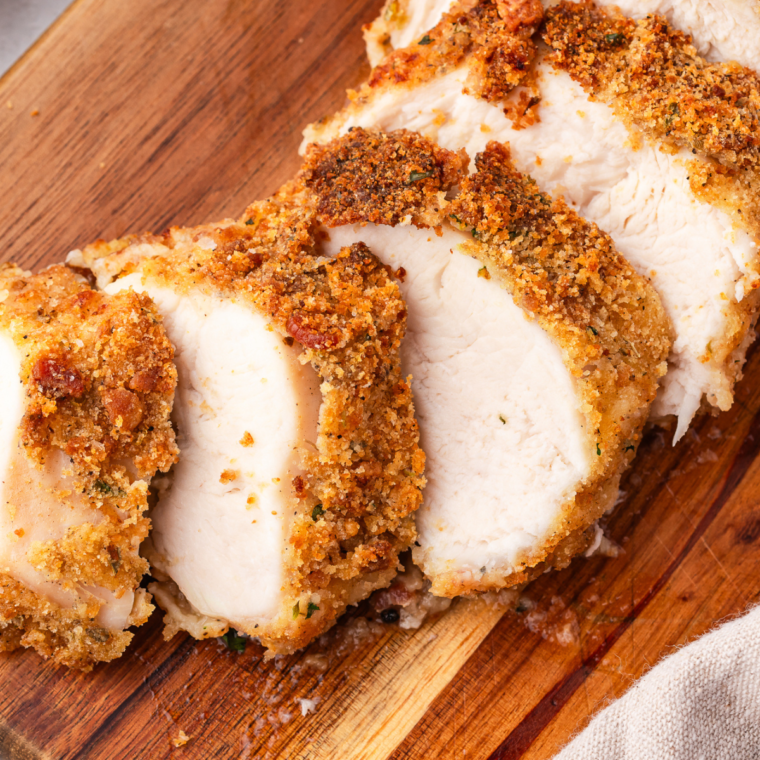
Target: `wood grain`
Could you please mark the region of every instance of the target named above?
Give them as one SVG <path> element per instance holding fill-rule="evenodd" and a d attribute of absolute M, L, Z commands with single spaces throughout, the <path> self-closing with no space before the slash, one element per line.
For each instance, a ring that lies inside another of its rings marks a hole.
<path fill-rule="evenodd" d="M 370 759 L 380 760 L 549 758 L 608 701 L 669 652 L 744 609 L 760 597 L 757 567 L 760 536 L 760 351 L 753 351 L 733 409 L 719 418 L 703 418 L 675 449 L 661 431 L 651 431 L 623 487 L 627 496 L 608 520 L 607 531 L 624 550 L 617 558 L 578 559 L 564 572 L 546 575 L 528 589 L 518 612 L 502 613 L 479 603 L 459 602 L 441 619 L 413 633 L 367 621 L 369 610 L 360 606 L 342 625 L 301 654 L 267 663 L 256 644 L 242 654 L 228 652 L 218 642 L 162 641 L 158 616 L 140 631 L 125 657 L 88 675 L 65 672 L 24 651 L 0 658 L 0 757 L 19 759 L 206 758 Z M 182 3 L 178 0 L 77 0 L 62 18 L 0 82 L 0 178 L 3 257 L 34 268 L 61 259 L 68 250 L 95 239 L 236 215 L 249 201 L 266 196 L 297 169 L 301 127 L 342 104 L 345 89 L 366 74 L 359 26 L 373 18 L 383 0 L 264 2 L 237 0 Z M 315 715 L 301 716 L 300 698 L 318 699 Z M 182 729 L 192 738 L 183 748 L 172 745 Z"/>

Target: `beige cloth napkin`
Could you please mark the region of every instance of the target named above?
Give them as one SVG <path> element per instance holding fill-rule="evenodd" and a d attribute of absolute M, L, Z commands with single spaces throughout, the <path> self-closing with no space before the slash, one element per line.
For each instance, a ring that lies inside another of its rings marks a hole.
<path fill-rule="evenodd" d="M 554 760 L 760 760 L 760 606 L 742 617 L 726 624 L 665 659 L 642 678 L 627 693 L 596 716 L 585 730 L 556 756 Z"/>

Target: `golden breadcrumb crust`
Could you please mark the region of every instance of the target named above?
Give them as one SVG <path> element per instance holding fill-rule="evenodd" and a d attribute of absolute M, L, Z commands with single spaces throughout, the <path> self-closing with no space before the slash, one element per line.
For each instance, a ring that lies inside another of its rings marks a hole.
<path fill-rule="evenodd" d="M 282 611 L 271 623 L 250 630 L 235 621 L 220 621 L 206 628 L 218 636 L 229 624 L 259 638 L 273 653 L 288 653 L 302 647 L 334 623 L 345 607 L 390 582 L 397 569 L 399 553 L 409 547 L 416 536 L 412 515 L 421 502 L 424 463 L 408 380 L 401 376 L 398 351 L 406 326 L 406 311 L 397 283 L 363 244 L 343 249 L 335 259 L 320 257 L 315 236 L 318 223 L 308 198 L 290 185 L 272 199 L 252 204 L 239 222 L 229 221 L 188 230 L 173 229 L 159 237 L 147 236 L 91 246 L 81 254 L 98 271 L 98 258 L 109 257 L 104 264 L 117 272 L 120 257 L 125 263 L 123 275 L 138 268 L 144 278 L 183 293 L 197 288 L 207 294 L 236 299 L 262 314 L 290 346 L 295 340 L 320 377 L 322 397 L 316 454 L 303 453 L 304 476 L 295 477 L 291 485 L 295 516 L 290 533 Z M 136 263 L 131 250 L 147 244 L 162 254 Z M 168 615 L 167 633 L 186 627 L 176 615 Z M 196 244 L 199 238 L 215 242 L 214 251 Z M 177 609 L 187 602 L 179 598 Z"/>
<path fill-rule="evenodd" d="M 504 101 L 517 86 L 531 84 L 533 62 L 537 51 L 532 36 L 542 21 L 543 9 L 540 0 L 463 0 L 454 4 L 437 25 L 409 47 L 391 50 L 389 31 L 404 21 L 405 13 L 397 1 L 389 0 L 380 17 L 365 33 L 375 49 L 382 48 L 385 55 L 373 69 L 366 83 L 358 91 L 348 90 L 348 96 L 351 102 L 347 109 L 308 128 L 307 132 L 310 143 L 331 137 L 348 115 L 358 111 L 378 93 L 389 87 L 402 86 L 412 88 L 463 65 L 468 66 L 469 72 L 463 92 L 494 103 L 503 103 L 506 116 L 516 121 L 516 125 L 526 124 L 536 117 L 534 109 L 536 102 L 524 93 L 518 102 L 509 104 Z"/>
<path fill-rule="evenodd" d="M 414 132 L 388 133 L 354 128 L 338 142 L 327 147 L 310 145 L 300 178 L 316 195 L 316 210 L 320 220 L 328 220 L 330 226 L 367 222 L 394 226 L 400 223 L 411 223 L 419 227 L 429 227 L 439 224 L 447 190 L 458 181 L 469 160 L 465 152 L 456 153 L 443 149 Z"/>
<path fill-rule="evenodd" d="M 138 554 L 138 546 L 148 533 L 146 477 L 169 469 L 178 456 L 169 417 L 176 383 L 173 351 L 150 299 L 130 292 L 111 297 L 91 290 L 85 280 L 64 266 L 54 266 L 35 276 L 7 263 L 0 270 L 0 326 L 13 340 L 22 354 L 21 379 L 25 393 L 25 408 L 19 436 L 20 453 L 39 471 L 54 452 L 62 451 L 69 460 L 75 498 L 81 498 L 104 516 L 102 522 L 71 527 L 61 539 L 34 543 L 26 558 L 50 581 L 72 590 L 87 586 L 109 589 L 118 599 L 126 592 L 135 591 L 149 566 Z M 31 646 L 44 655 L 69 666 L 90 669 L 94 662 L 116 658 L 131 640 L 133 634 L 104 630 L 93 623 L 101 604 L 93 597 L 75 609 L 63 609 L 31 591 L 7 575 L 0 575 L 0 649 Z M 144 622 L 151 608 L 140 591 L 134 623 Z"/>
<path fill-rule="evenodd" d="M 535 567 L 548 561 L 566 565 L 569 554 L 585 547 L 589 536 L 583 532 L 614 502 L 619 476 L 634 457 L 651 402 L 655 397 L 671 343 L 671 327 L 656 292 L 616 250 L 610 237 L 575 213 L 562 199 L 556 200 L 540 192 L 533 180 L 515 170 L 507 147 L 492 141 L 476 159 L 476 174 L 447 175 L 449 183 L 459 182 L 459 193 L 451 202 L 438 204 L 439 218 L 430 224 L 447 224 L 472 233 L 466 251 L 485 265 L 488 274 L 509 291 L 517 305 L 540 324 L 562 351 L 564 362 L 576 383 L 587 430 L 592 431 L 596 458 L 582 489 L 566 504 L 549 540 L 521 560 L 525 570 L 509 575 L 494 570 L 477 579 L 464 581 L 454 572 L 432 577 L 434 593 L 447 596 L 494 589 L 525 582 Z M 331 188 L 314 167 L 332 166 L 332 187 L 340 187 L 344 197 L 361 192 L 364 174 L 339 159 L 348 144 L 356 162 L 363 158 L 367 174 L 382 170 L 385 176 L 399 178 L 396 193 L 386 186 L 383 198 L 374 198 L 371 205 L 372 221 L 405 216 L 398 201 L 408 198 L 424 205 L 424 196 L 407 196 L 404 178 L 414 155 L 411 145 L 425 157 L 434 155 L 432 147 L 402 130 L 386 134 L 358 129 L 323 146 L 309 146 L 299 180 L 319 196 L 316 207 L 332 209 L 329 199 Z M 403 169 L 395 174 L 388 165 L 390 144 L 406 145 L 407 152 L 396 151 Z M 319 220 L 328 227 L 342 224 L 343 214 L 320 214 Z M 405 214 L 419 217 L 419 211 L 410 207 Z"/>
<path fill-rule="evenodd" d="M 616 112 L 653 137 L 676 146 L 692 148 L 702 155 L 713 158 L 725 166 L 739 169 L 758 165 L 760 161 L 760 79 L 755 72 L 736 63 L 710 63 L 698 55 L 689 35 L 672 28 L 662 16 L 651 15 L 637 22 L 618 14 L 609 13 L 593 4 L 563 2 L 548 11 L 543 37 L 554 51 L 550 59 L 553 64 L 569 72 L 572 77 L 601 100 L 614 103 Z"/>
<path fill-rule="evenodd" d="M 554 51 L 549 58 L 553 65 L 566 71 L 595 99 L 609 104 L 628 127 L 671 153 L 686 147 L 696 158 L 689 162 L 689 185 L 697 198 L 727 213 L 737 228 L 747 230 L 760 246 L 760 75 L 735 63 L 711 63 L 698 56 L 689 36 L 671 27 L 664 18 L 653 14 L 638 22 L 589 3 L 562 3 L 548 10 L 543 36 Z M 711 341 L 702 360 L 719 365 L 727 384 L 708 396 L 707 403 L 724 410 L 732 405 L 734 383 L 740 378 L 746 350 L 753 338 L 760 293 L 760 259 L 750 260 L 744 298 L 739 303 L 732 297 L 725 302 L 726 329 L 720 339 Z"/>

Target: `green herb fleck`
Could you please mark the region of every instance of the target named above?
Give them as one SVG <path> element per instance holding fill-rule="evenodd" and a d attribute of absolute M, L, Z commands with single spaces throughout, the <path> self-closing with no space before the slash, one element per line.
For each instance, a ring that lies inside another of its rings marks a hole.
<path fill-rule="evenodd" d="M 502 424 L 506 425 L 506 419 L 503 415 L 499 414 L 498 417 Z"/>
<path fill-rule="evenodd" d="M 480 234 L 476 228 L 472 228 L 471 233 L 473 238 L 478 239 L 479 239 Z"/>
<path fill-rule="evenodd" d="M 314 612 L 319 611 L 319 606 L 310 602 L 307 608 L 306 619 L 308 619 L 312 616 Z"/>
<path fill-rule="evenodd" d="M 519 233 L 516 231 L 509 231 L 509 241 L 513 241 L 517 238 Z"/>
<path fill-rule="evenodd" d="M 431 44 L 432 40 L 430 36 L 426 34 L 419 40 L 418 44 L 421 45 L 427 45 Z"/>
<path fill-rule="evenodd" d="M 240 652 L 244 652 L 246 648 L 246 638 L 238 634 L 237 630 L 230 628 L 227 633 L 220 637 L 224 645 L 231 651 Z"/>
<path fill-rule="evenodd" d="M 113 491 L 110 485 L 104 481 L 98 480 L 94 484 L 94 488 L 106 494 L 111 494 Z"/>
<path fill-rule="evenodd" d="M 624 451 L 632 451 L 636 448 L 632 444 L 625 447 Z"/>
<path fill-rule="evenodd" d="M 598 335 L 598 331 L 592 326 L 588 326 L 588 328 L 586 328 L 592 332 L 594 336 L 596 336 Z"/>
<path fill-rule="evenodd" d="M 300 614 L 300 604 L 298 601 L 294 606 L 292 610 L 292 617 L 294 620 L 298 618 Z"/>
<path fill-rule="evenodd" d="M 313 509 L 311 514 L 312 518 L 315 522 L 324 514 L 324 509 L 321 503 L 318 503 Z"/>
<path fill-rule="evenodd" d="M 610 45 L 620 45 L 625 39 L 623 33 L 613 33 L 605 35 L 605 42 Z"/>
<path fill-rule="evenodd" d="M 449 219 L 453 219 L 456 223 L 461 225 L 462 223 L 461 219 L 457 216 L 453 214 L 451 214 Z"/>
<path fill-rule="evenodd" d="M 419 172 L 415 170 L 411 170 L 407 184 L 431 177 L 433 175 L 433 171 L 423 172 Z"/>
<path fill-rule="evenodd" d="M 248 218 L 250 219 L 246 220 L 245 224 L 249 226 L 254 224 L 254 220 L 252 218 Z"/>
<path fill-rule="evenodd" d="M 597 456 L 601 456 L 601 452 L 599 443 L 597 442 L 596 446 L 596 450 Z"/>

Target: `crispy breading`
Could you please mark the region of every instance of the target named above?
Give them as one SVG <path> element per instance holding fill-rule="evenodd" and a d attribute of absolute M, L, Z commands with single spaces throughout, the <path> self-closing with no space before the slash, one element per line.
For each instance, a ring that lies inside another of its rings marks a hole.
<path fill-rule="evenodd" d="M 408 47 L 395 50 L 386 50 L 386 55 L 373 69 L 366 83 L 357 91 L 349 90 L 348 95 L 351 102 L 347 109 L 310 127 L 309 142 L 317 142 L 321 132 L 334 130 L 336 120 L 342 121 L 348 113 L 360 108 L 385 88 L 403 86 L 412 88 L 462 65 L 468 66 L 469 72 L 464 92 L 488 101 L 504 104 L 506 115 L 520 123 L 524 119 L 536 118 L 534 101 L 526 97 L 514 103 L 506 103 L 507 97 L 518 85 L 531 85 L 532 66 L 537 50 L 532 37 L 544 16 L 540 0 L 462 0 L 453 5 L 437 25 Z M 378 24 L 372 31 L 366 29 L 364 35 L 387 36 L 387 30 L 403 16 L 403 12 L 393 0 L 389 0 Z"/>
<path fill-rule="evenodd" d="M 760 165 L 760 76 L 751 70 L 734 63 L 711 63 L 698 56 L 689 35 L 672 28 L 662 16 L 653 15 L 637 22 L 617 14 L 611 14 L 594 5 L 563 2 L 548 11 L 543 37 L 554 51 L 550 59 L 554 65 L 566 71 L 597 99 L 611 103 L 620 117 L 641 129 L 650 137 L 678 147 L 687 147 L 730 168 L 740 169 Z"/>
<path fill-rule="evenodd" d="M 729 213 L 738 227 L 744 228 L 760 239 L 760 74 L 734 63 L 710 63 L 697 54 L 689 36 L 671 27 L 662 16 L 652 15 L 637 22 L 589 3 L 581 4 L 562 2 L 548 12 L 543 37 L 554 51 L 549 58 L 553 65 L 567 71 L 595 99 L 612 105 L 617 116 L 633 130 L 639 130 L 650 140 L 672 150 L 686 148 L 701 158 L 691 162 L 690 186 L 697 197 Z"/>
<path fill-rule="evenodd" d="M 653 14 L 638 22 L 590 3 L 579 4 L 563 2 L 548 11 L 543 36 L 554 51 L 549 58 L 554 66 L 566 70 L 595 99 L 609 104 L 633 134 L 641 134 L 665 150 L 689 149 L 696 158 L 689 162 L 689 184 L 695 196 L 727 213 L 737 228 L 747 230 L 760 245 L 760 75 L 735 63 L 711 63 L 698 56 L 689 36 L 671 27 L 663 17 Z M 740 378 L 746 350 L 753 339 L 760 297 L 760 265 L 756 259 L 749 262 L 748 291 L 739 303 L 734 298 L 725 302 L 726 328 L 720 338 L 709 343 L 704 360 L 720 364 L 732 385 Z M 726 409 L 732 400 L 712 396 L 707 403 Z"/>
<path fill-rule="evenodd" d="M 199 291 L 244 303 L 268 318 L 273 329 L 287 341 L 298 343 L 321 379 L 322 400 L 316 454 L 302 454 L 306 475 L 293 478 L 292 503 L 296 514 L 289 535 L 281 614 L 252 631 L 272 653 L 288 653 L 300 648 L 331 625 L 347 606 L 389 582 L 396 572 L 399 553 L 409 547 L 415 536 L 412 514 L 421 502 L 424 463 L 408 380 L 400 375 L 399 350 L 407 314 L 396 283 L 364 245 L 343 249 L 335 259 L 320 258 L 316 238 L 317 218 L 308 198 L 291 184 L 270 200 L 253 203 L 239 222 L 228 221 L 190 229 L 173 229 L 162 236 L 95 244 L 82 252 L 81 260 L 109 278 L 125 263 L 124 274 L 139 268 L 143 278 L 179 292 Z M 168 635 L 187 626 L 179 617 L 186 600 L 175 595 L 166 619 Z M 136 263 L 131 247 L 148 244 L 161 254 Z M 236 621 L 215 621 L 214 636 Z M 318 592 L 318 611 L 309 601 Z M 213 241 L 213 245 L 198 246 L 199 240 Z"/>
<path fill-rule="evenodd" d="M 302 173 L 302 179 L 316 194 L 316 209 L 321 221 L 331 227 L 363 221 L 394 226 L 400 223 L 411 223 L 421 228 L 440 224 L 446 191 L 457 182 L 469 160 L 463 150 L 458 154 L 441 148 L 415 133 L 404 131 L 390 135 L 380 132 L 371 132 L 358 128 L 350 130 L 347 136 L 336 146 L 310 145 Z"/>
<path fill-rule="evenodd" d="M 63 588 L 99 587 L 111 591 L 117 598 L 136 589 L 148 567 L 136 549 L 148 533 L 146 477 L 169 469 L 178 457 L 170 417 L 176 379 L 172 349 L 150 298 L 129 292 L 112 297 L 93 291 L 82 278 L 64 266 L 54 266 L 35 276 L 7 263 L 0 270 L 0 328 L 10 335 L 22 354 L 21 378 L 25 394 L 24 416 L 20 428 L 20 453 L 37 471 L 59 450 L 70 460 L 74 492 L 105 517 L 98 525 L 87 523 L 69 529 L 61 539 L 34 543 L 27 556 L 33 566 Z M 26 588 L 9 575 L 0 575 L 0 647 L 32 646 L 42 654 L 69 666 L 90 669 L 94 662 L 116 658 L 132 638 L 131 632 L 113 633 L 92 624 L 102 604 L 94 598 L 75 609 L 64 609 Z M 144 622 L 151 608 L 143 591 L 138 594 L 134 623 Z M 71 491 L 59 494 L 64 504 Z"/>
<path fill-rule="evenodd" d="M 649 408 L 665 370 L 672 330 L 657 294 L 644 278 L 640 277 L 617 251 L 609 236 L 578 216 L 562 199 L 553 199 L 539 191 L 533 180 L 514 169 L 508 147 L 492 141 L 476 159 L 476 174 L 459 176 L 459 195 L 439 208 L 440 217 L 431 223 L 450 223 L 458 229 L 470 230 L 474 240 L 466 247 L 510 293 L 518 306 L 539 323 L 562 350 L 566 366 L 576 380 L 588 429 L 595 431 L 597 458 L 581 491 L 563 507 L 561 520 L 555 525 L 551 539 L 523 559 L 523 571 L 506 576 L 495 570 L 466 583 L 454 572 L 433 578 L 433 592 L 445 596 L 493 589 L 525 582 L 548 563 L 564 566 L 571 554 L 586 546 L 585 530 L 600 516 L 614 495 L 620 475 L 634 457 Z M 313 163 L 318 162 L 341 167 L 340 161 L 329 158 L 341 156 L 346 142 L 365 149 L 364 164 L 372 168 L 380 156 L 387 162 L 388 154 L 376 146 L 410 139 L 403 130 L 383 136 L 357 128 L 347 135 L 317 148 L 310 146 L 299 181 L 317 195 L 316 208 L 322 208 L 322 195 L 330 192 L 323 183 L 314 180 Z M 416 216 L 416 208 L 398 208 L 398 198 L 418 199 L 403 195 L 404 171 L 398 171 L 398 196 L 386 187 L 396 217 Z M 339 175 L 341 186 L 350 196 L 355 190 L 350 181 L 357 173 L 348 169 Z M 342 224 L 341 218 L 320 213 L 319 220 L 328 227 Z M 383 209 L 372 211 L 376 218 L 383 218 Z M 386 176 L 394 176 L 391 167 L 385 167 Z"/>

